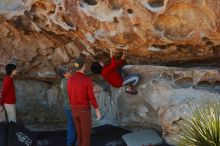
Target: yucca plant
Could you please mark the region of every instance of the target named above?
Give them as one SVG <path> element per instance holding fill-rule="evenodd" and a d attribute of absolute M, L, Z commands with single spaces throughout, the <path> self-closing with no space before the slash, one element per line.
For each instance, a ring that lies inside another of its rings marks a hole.
<path fill-rule="evenodd" d="M 178 146 L 220 146 L 220 101 L 216 99 L 214 100 L 208 100 L 201 102 L 198 103 L 198 105 L 193 105 L 187 106 L 187 110 L 186 110 L 184 119 L 181 124 L 180 126 L 182 131 L 177 140 Z"/>

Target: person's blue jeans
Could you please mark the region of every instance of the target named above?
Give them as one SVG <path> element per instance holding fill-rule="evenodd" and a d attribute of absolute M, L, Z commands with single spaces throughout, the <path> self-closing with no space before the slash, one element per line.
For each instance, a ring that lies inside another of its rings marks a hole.
<path fill-rule="evenodd" d="M 77 137 L 75 125 L 73 119 L 73 117 L 71 109 L 70 109 L 66 107 L 64 107 L 64 111 L 66 115 L 67 125 L 67 130 L 66 145 L 69 146 L 76 145 L 77 139 Z"/>

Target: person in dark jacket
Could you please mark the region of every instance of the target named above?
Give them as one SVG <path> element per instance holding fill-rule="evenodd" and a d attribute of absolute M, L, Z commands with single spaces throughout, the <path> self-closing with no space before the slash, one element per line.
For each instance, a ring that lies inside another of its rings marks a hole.
<path fill-rule="evenodd" d="M 76 132 L 75 123 L 74 125 L 72 110 L 69 101 L 69 99 L 67 91 L 67 81 L 71 75 L 71 73 L 66 66 L 61 66 L 58 70 L 61 77 L 61 82 L 60 86 L 62 94 L 64 99 L 63 106 L 65 114 L 66 114 L 67 128 L 66 146 L 75 146 L 76 144 L 77 137 Z"/>

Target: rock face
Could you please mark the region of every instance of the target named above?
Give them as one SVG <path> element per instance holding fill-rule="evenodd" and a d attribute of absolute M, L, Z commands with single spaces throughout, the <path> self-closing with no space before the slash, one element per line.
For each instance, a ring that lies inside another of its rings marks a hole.
<path fill-rule="evenodd" d="M 129 53 L 128 62 L 135 64 L 178 64 L 186 62 L 190 63 L 195 62 L 207 63 L 207 61 L 214 62 L 219 59 L 220 35 L 220 25 L 219 21 L 220 15 L 220 4 L 218 0 L 181 0 L 177 1 L 169 0 L 75 0 L 49 0 L 45 1 L 39 0 L 28 0 L 24 1 L 20 0 L 1 0 L 0 5 L 0 22 L 1 32 L 0 39 L 1 43 L 0 47 L 1 61 L 2 66 L 8 62 L 12 56 L 16 57 L 19 61 L 19 65 L 22 66 L 22 73 L 25 77 L 46 78 L 55 78 L 54 70 L 58 65 L 63 64 L 70 63 L 72 57 L 81 56 L 90 61 L 92 60 L 103 59 L 109 54 L 109 50 L 127 49 Z"/>
<path fill-rule="evenodd" d="M 126 66 L 124 69 L 129 73 L 139 73 L 141 80 L 137 87 L 138 93 L 137 95 L 130 95 L 124 92 L 124 87 L 119 89 L 113 88 L 106 83 L 95 76 L 92 77 L 94 81 L 94 91 L 102 113 L 102 118 L 100 121 L 96 121 L 95 113 L 93 113 L 93 125 L 107 124 L 111 124 L 127 128 L 131 130 L 135 130 L 147 128 L 152 128 L 163 132 L 163 137 L 168 143 L 173 144 L 176 137 L 181 131 L 179 126 L 184 118 L 184 111 L 188 110 L 185 106 L 189 103 L 199 104 L 199 101 L 205 99 L 220 98 L 219 91 L 220 93 L 220 74 L 217 69 L 207 68 L 182 68 L 157 66 L 136 65 L 138 66 Z M 55 82 L 52 84 L 44 81 L 24 80 L 16 80 L 17 106 L 19 121 L 24 123 L 28 127 L 34 130 L 55 130 L 65 128 L 65 117 L 63 111 L 62 103 L 63 99 L 59 87 L 59 82 Z"/>
<path fill-rule="evenodd" d="M 17 103 L 16 103 L 18 114 L 18 121 L 22 122 L 25 125 L 34 130 L 52 130 L 64 128 L 65 122 L 65 118 L 62 104 L 63 98 L 58 84 L 56 84 L 52 85 L 46 82 L 30 80 L 16 80 L 15 83 L 16 87 L 16 91 Z"/>
<path fill-rule="evenodd" d="M 119 110 L 122 114 L 121 120 L 123 124 L 129 125 L 136 122 L 140 122 L 140 124 L 147 126 L 148 124 L 153 125 L 157 124 L 161 126 L 163 131 L 163 136 L 167 142 L 173 144 L 176 137 L 180 131 L 179 126 L 180 122 L 184 119 L 184 112 L 186 109 L 185 105 L 193 101 L 197 99 L 201 99 L 220 98 L 219 91 L 219 83 L 220 75 L 217 69 L 213 69 L 187 68 L 189 69 L 168 67 L 155 66 L 128 66 L 127 69 L 130 72 L 135 72 L 139 73 L 142 79 L 138 87 L 139 94 L 136 96 L 130 96 L 126 95 L 122 90 L 118 97 L 118 102 L 120 105 Z M 195 104 L 199 104 L 199 101 L 195 101 Z"/>
<path fill-rule="evenodd" d="M 41 124 L 59 127 L 63 127 L 64 123 L 64 118 L 62 106 L 62 98 L 59 89 L 58 79 L 56 73 L 56 68 L 62 64 L 66 64 L 71 67 L 72 58 L 82 56 L 89 63 L 95 60 L 107 60 L 109 56 L 109 50 L 128 50 L 128 55 L 127 62 L 130 64 L 139 64 L 182 65 L 186 63 L 187 66 L 198 65 L 218 65 L 220 57 L 220 0 L 163 0 L 0 0 L 0 74 L 4 74 L 4 66 L 12 60 L 12 58 L 16 58 L 19 74 L 19 78 L 16 79 L 16 86 L 18 101 L 18 109 L 20 120 L 34 129 L 36 127 L 44 129 Z M 189 68 L 188 69 L 151 66 L 134 66 L 126 68 L 132 72 L 137 72 L 141 74 L 142 80 L 138 87 L 139 94 L 136 96 L 130 96 L 124 93 L 123 89 L 114 89 L 110 87 L 103 81 L 97 80 L 95 91 L 103 113 L 104 113 L 103 119 L 98 122 L 94 120 L 95 124 L 109 123 L 130 128 L 132 129 L 150 127 L 163 130 L 163 136 L 168 142 L 173 143 L 172 139 L 179 131 L 178 125 L 182 118 L 182 107 L 192 98 L 200 98 L 200 95 L 206 93 L 207 97 L 212 96 L 212 91 L 219 91 L 219 73 L 213 69 Z"/>
<path fill-rule="evenodd" d="M 138 95 L 129 95 L 124 92 L 124 88 L 119 89 L 113 89 L 111 93 L 112 97 L 117 108 L 116 113 L 118 117 L 118 125 L 133 129 L 140 129 L 148 127 L 151 127 L 159 130 L 161 127 L 163 132 L 163 136 L 167 142 L 171 144 L 175 144 L 174 140 L 181 131 L 179 126 L 184 118 L 184 111 L 188 110 L 186 107 L 187 104 L 192 103 L 198 105 L 200 101 L 204 101 L 206 99 L 216 98 L 220 98 L 219 91 L 220 87 L 219 83 L 220 77 L 218 70 L 214 69 L 190 68 L 186 69 L 182 68 L 167 67 L 157 66 L 143 66 L 127 66 L 125 69 L 130 73 L 137 73 L 141 76 L 141 81 L 137 87 L 138 91 Z M 103 110 L 103 104 L 101 104 L 102 108 Z M 103 112 L 105 114 L 109 113 Z"/>

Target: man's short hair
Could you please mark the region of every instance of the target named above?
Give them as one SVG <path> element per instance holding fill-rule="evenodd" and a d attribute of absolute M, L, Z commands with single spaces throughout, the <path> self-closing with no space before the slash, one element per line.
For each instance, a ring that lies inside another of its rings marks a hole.
<path fill-rule="evenodd" d="M 92 72 L 97 74 L 101 74 L 101 72 L 103 68 L 100 64 L 99 62 L 93 62 L 90 69 L 91 69 Z"/>
<path fill-rule="evenodd" d="M 15 70 L 16 69 L 16 65 L 12 64 L 7 64 L 5 68 L 6 73 L 7 75 L 11 75 L 14 69 Z"/>

